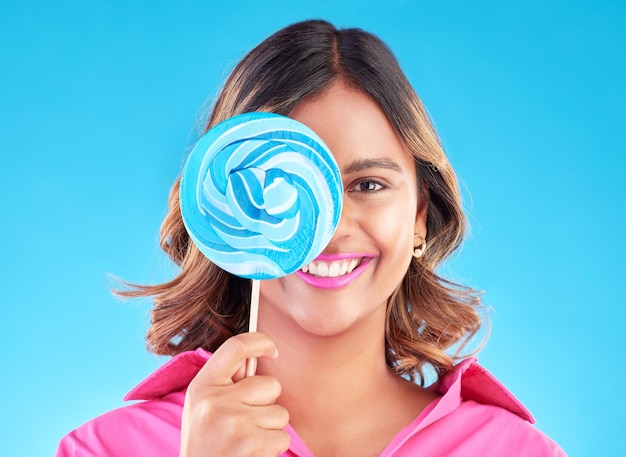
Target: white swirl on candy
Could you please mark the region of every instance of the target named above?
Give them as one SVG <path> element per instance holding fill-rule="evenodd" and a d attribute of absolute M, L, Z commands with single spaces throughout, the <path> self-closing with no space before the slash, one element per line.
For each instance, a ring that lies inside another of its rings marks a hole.
<path fill-rule="evenodd" d="M 209 130 L 198 142 L 190 154 L 181 177 L 180 201 L 183 220 L 192 240 L 204 255 L 217 265 L 233 274 L 252 279 L 269 279 L 291 274 L 317 257 L 329 242 L 338 224 L 342 206 L 343 188 L 340 173 L 332 155 L 321 139 L 308 127 L 290 118 L 272 113 L 245 113 L 226 120 Z"/>

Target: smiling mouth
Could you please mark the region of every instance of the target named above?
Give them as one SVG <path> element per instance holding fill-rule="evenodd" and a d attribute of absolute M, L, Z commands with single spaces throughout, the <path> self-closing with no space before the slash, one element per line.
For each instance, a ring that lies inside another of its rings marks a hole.
<path fill-rule="evenodd" d="M 362 263 L 363 257 L 353 258 L 330 261 L 326 261 L 316 260 L 303 267 L 301 271 L 320 278 L 330 278 L 343 276 L 351 273 Z"/>

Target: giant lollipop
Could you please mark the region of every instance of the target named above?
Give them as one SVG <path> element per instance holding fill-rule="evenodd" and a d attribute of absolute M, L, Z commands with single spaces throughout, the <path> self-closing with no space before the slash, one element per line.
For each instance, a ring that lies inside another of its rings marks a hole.
<path fill-rule="evenodd" d="M 340 173 L 334 158 L 319 136 L 306 126 L 290 118 L 276 114 L 255 112 L 242 114 L 226 120 L 210 129 L 197 143 L 188 158 L 181 177 L 180 199 L 183 221 L 192 240 L 201 252 L 216 265 L 233 274 L 253 280 L 250 315 L 250 331 L 256 331 L 259 290 L 259 280 L 276 278 L 291 274 L 309 263 L 319 255 L 333 236 L 341 214 L 343 188 Z M 248 375 L 254 371 L 253 364 L 249 364 Z"/>

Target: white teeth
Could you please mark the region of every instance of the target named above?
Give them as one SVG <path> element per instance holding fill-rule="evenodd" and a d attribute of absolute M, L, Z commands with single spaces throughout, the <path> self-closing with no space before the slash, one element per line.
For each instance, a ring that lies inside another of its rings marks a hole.
<path fill-rule="evenodd" d="M 328 270 L 328 276 L 331 277 L 336 277 L 340 275 L 340 272 L 341 268 L 338 262 L 332 262 L 329 267 Z"/>
<path fill-rule="evenodd" d="M 361 260 L 360 258 L 351 258 L 353 259 L 348 259 L 330 262 L 318 261 L 312 262 L 301 269 L 304 272 L 320 277 L 338 277 L 352 272 L 359 264 Z"/>

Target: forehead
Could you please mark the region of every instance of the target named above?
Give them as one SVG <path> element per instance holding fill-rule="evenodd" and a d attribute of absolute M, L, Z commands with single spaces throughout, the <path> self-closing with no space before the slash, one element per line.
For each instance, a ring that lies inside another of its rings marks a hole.
<path fill-rule="evenodd" d="M 370 161 L 384 161 L 397 164 L 401 168 L 414 168 L 414 160 L 406 147 L 380 107 L 366 94 L 339 81 L 329 86 L 324 92 L 304 100 L 291 111 L 290 117 L 308 126 L 320 136 L 330 149 L 338 163 L 342 173 L 353 167 L 355 162 Z"/>

